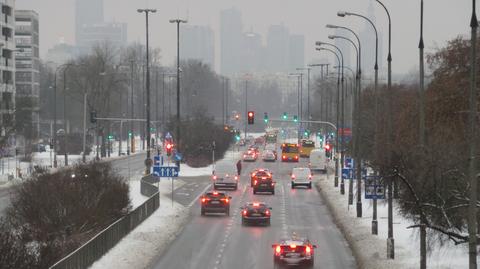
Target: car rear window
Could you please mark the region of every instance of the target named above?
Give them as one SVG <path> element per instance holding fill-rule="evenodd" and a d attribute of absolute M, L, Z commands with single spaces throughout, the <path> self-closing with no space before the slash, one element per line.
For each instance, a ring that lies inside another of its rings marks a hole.
<path fill-rule="evenodd" d="M 225 173 L 226 174 L 230 173 L 232 174 L 236 173 L 236 165 L 232 163 L 217 163 L 215 167 L 215 173 L 217 174 L 221 174 Z"/>
<path fill-rule="evenodd" d="M 269 176 L 269 174 L 265 171 L 260 171 L 256 173 L 257 178 L 258 177 Z"/>
<path fill-rule="evenodd" d="M 293 170 L 293 174 L 298 177 L 306 177 L 311 174 L 310 173 L 310 172 L 308 168 L 294 168 Z"/>
<path fill-rule="evenodd" d="M 205 194 L 207 195 L 205 196 L 207 196 L 211 198 L 222 198 L 226 196 L 224 193 L 219 193 L 215 195 L 214 193 L 210 192 Z"/>

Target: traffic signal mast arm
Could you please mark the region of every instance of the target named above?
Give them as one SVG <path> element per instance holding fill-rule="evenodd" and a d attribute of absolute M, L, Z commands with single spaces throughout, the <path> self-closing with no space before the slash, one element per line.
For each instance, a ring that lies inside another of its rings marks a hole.
<path fill-rule="evenodd" d="M 293 120 L 275 119 L 269 119 L 270 122 L 284 122 L 301 123 L 307 123 L 320 124 L 324 124 L 328 125 L 332 127 L 336 130 L 338 130 L 337 129 L 336 125 L 330 122 L 324 121 L 317 121 L 299 120 Z"/>

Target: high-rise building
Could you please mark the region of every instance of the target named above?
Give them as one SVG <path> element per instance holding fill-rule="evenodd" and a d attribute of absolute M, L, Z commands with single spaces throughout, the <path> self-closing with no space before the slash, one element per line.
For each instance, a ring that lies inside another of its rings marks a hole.
<path fill-rule="evenodd" d="M 214 59 L 215 52 L 214 39 L 214 32 L 210 27 L 206 26 L 202 26 L 182 25 L 180 40 L 181 59 L 193 59 L 201 61 L 206 64 L 210 65 L 214 69 L 215 60 Z"/>
<path fill-rule="evenodd" d="M 98 23 L 96 24 L 86 24 L 81 27 L 80 34 L 76 35 L 79 39 L 77 41 L 77 45 L 81 53 L 86 53 L 93 47 L 98 44 L 101 44 L 107 42 L 117 48 L 125 46 L 127 43 L 127 23 Z"/>
<path fill-rule="evenodd" d="M 305 39 L 304 35 L 292 35 L 290 36 L 289 45 L 289 54 L 288 52 L 289 59 L 288 66 L 289 70 L 295 70 L 296 68 L 300 68 L 305 66 Z"/>
<path fill-rule="evenodd" d="M 61 43 L 57 44 L 48 50 L 45 59 L 48 63 L 49 61 L 59 65 L 64 64 L 71 60 L 75 58 L 75 55 L 77 55 L 77 50 L 75 46 L 64 43 Z"/>
<path fill-rule="evenodd" d="M 104 5 L 103 0 L 76 0 L 75 5 L 75 14 L 76 44 L 79 53 L 88 53 L 94 45 L 107 42 L 116 47 L 121 47 L 126 45 L 127 41 L 127 23 L 105 22 L 104 17 Z"/>
<path fill-rule="evenodd" d="M 263 71 L 265 67 L 265 63 L 266 57 L 264 53 L 265 49 L 262 45 L 262 37 L 258 34 L 251 31 L 250 32 L 244 33 L 242 37 L 242 48 L 240 56 L 241 56 L 240 67 L 240 71 L 244 73 L 253 72 Z"/>
<path fill-rule="evenodd" d="M 289 72 L 289 51 L 290 37 L 289 30 L 282 24 L 280 25 L 273 25 L 269 27 L 267 35 L 267 71 L 276 72 Z"/>
<path fill-rule="evenodd" d="M 15 10 L 15 39 L 16 47 L 15 56 L 16 72 L 15 76 L 16 94 L 15 98 L 17 115 L 23 115 L 22 120 L 31 121 L 29 126 L 25 121 L 24 135 L 34 137 L 38 134 L 40 121 L 39 118 L 40 79 L 39 38 L 39 16 L 35 11 L 29 10 Z"/>
<path fill-rule="evenodd" d="M 243 28 L 242 22 L 241 13 L 238 9 L 234 8 L 229 8 L 231 9 L 222 10 L 220 14 L 220 35 L 221 51 L 220 53 L 221 57 L 221 61 L 220 70 L 223 75 L 231 75 L 240 72 L 241 47 Z"/>
<path fill-rule="evenodd" d="M 77 45 L 81 40 L 82 28 L 86 26 L 91 25 L 100 24 L 104 22 L 104 5 L 103 0 L 75 0 L 75 19 L 76 39 Z"/>
<path fill-rule="evenodd" d="M 15 70 L 14 55 L 15 45 L 14 34 L 15 20 L 14 16 L 15 0 L 1 0 L 0 2 L 2 19 L 0 21 L 2 43 L 0 43 L 1 54 L 0 61 L 0 82 L 1 80 L 0 89 L 0 137 L 10 136 L 9 131 L 13 125 L 15 100 L 15 78 L 14 74 Z"/>

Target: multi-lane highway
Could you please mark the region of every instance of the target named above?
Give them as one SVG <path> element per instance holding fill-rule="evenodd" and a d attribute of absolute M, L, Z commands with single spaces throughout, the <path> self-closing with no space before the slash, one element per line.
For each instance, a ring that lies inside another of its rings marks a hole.
<path fill-rule="evenodd" d="M 300 236 L 306 236 L 319 247 L 315 250 L 315 268 L 356 268 L 355 261 L 344 237 L 334 224 L 328 211 L 316 189 L 291 189 L 289 173 L 293 167 L 307 165 L 303 159 L 300 163 L 266 163 L 258 159 L 255 163 L 243 163 L 242 173 L 239 190 L 229 192 L 232 197 L 230 218 L 221 214 L 200 216 L 200 203 L 195 199 L 209 183 L 207 179 L 186 183 L 191 185 L 197 184 L 196 191 L 186 197 L 181 198 L 184 205 L 191 204 L 191 219 L 177 239 L 167 249 L 150 267 L 159 269 L 168 268 L 184 269 L 197 268 L 253 268 L 273 268 L 273 250 L 271 245 L 281 239 L 289 236 L 294 232 Z M 250 201 L 263 201 L 267 203 L 273 208 L 272 213 L 271 226 L 267 227 L 241 226 L 240 208 L 244 203 Z M 275 195 L 265 194 L 253 195 L 250 185 L 249 172 L 258 167 L 268 168 L 273 171 L 274 179 L 277 183 Z"/>

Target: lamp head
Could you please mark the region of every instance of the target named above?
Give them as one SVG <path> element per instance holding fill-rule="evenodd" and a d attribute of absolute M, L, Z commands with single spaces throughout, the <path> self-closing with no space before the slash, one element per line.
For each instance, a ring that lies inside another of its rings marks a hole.
<path fill-rule="evenodd" d="M 338 26 L 329 24 L 328 25 L 327 23 L 326 28 L 330 28 L 333 29 L 338 28 Z"/>
<path fill-rule="evenodd" d="M 315 44 L 318 46 L 320 46 L 324 44 L 323 42 L 319 41 L 318 40 Z"/>
<path fill-rule="evenodd" d="M 337 11 L 337 16 L 341 17 L 345 17 L 347 14 L 347 12 L 343 11 L 339 11 L 338 13 Z"/>
<path fill-rule="evenodd" d="M 137 9 L 138 14 L 139 13 L 141 13 L 145 10 L 141 9 Z"/>
<path fill-rule="evenodd" d="M 334 39 L 338 36 L 333 35 L 329 35 L 328 38 L 333 40 Z"/>
<path fill-rule="evenodd" d="M 324 49 L 322 48 L 316 48 L 316 50 L 320 51 Z"/>
<path fill-rule="evenodd" d="M 174 19 L 170 19 L 169 22 L 171 23 L 175 23 L 177 21 Z"/>

